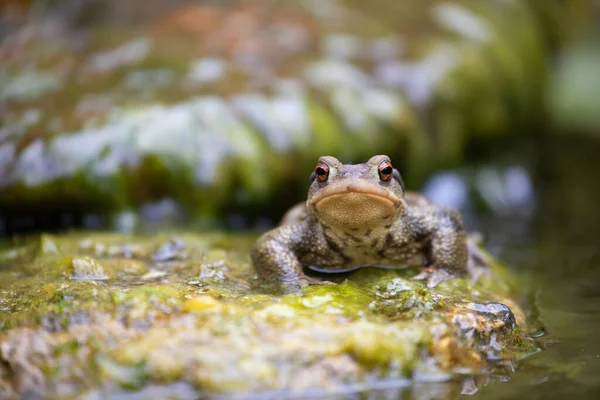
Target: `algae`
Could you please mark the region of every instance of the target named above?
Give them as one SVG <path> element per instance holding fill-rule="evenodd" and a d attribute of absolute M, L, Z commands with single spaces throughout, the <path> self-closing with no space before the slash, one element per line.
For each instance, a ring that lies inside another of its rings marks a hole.
<path fill-rule="evenodd" d="M 516 288 L 502 265 L 482 250 L 478 256 L 486 260 L 477 280 L 454 278 L 429 288 L 413 269 L 389 270 L 365 268 L 346 274 L 326 277 L 336 283 L 311 286 L 294 293 L 282 293 L 278 286 L 261 283 L 249 263 L 248 251 L 256 236 L 219 233 L 135 236 L 78 232 L 64 235 L 44 235 L 20 240 L 0 251 L 0 397 L 35 391 L 53 398 L 65 398 L 90 393 L 118 394 L 157 387 L 184 386 L 200 396 L 276 393 L 299 396 L 318 389 L 330 394 L 354 388 L 367 388 L 385 382 L 402 386 L 425 381 L 447 382 L 466 376 L 508 375 L 518 358 L 538 350 L 534 341 L 528 337 L 528 322 L 521 307 L 514 301 Z"/>

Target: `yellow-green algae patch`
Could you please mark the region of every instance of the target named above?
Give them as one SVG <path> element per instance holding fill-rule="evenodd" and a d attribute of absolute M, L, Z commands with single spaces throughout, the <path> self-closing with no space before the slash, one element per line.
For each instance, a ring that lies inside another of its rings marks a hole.
<path fill-rule="evenodd" d="M 366 387 L 379 381 L 447 381 L 466 374 L 478 375 L 505 372 L 516 358 L 536 350 L 533 342 L 528 336 L 524 313 L 514 300 L 513 285 L 500 263 L 487 259 L 476 279 L 450 279 L 428 289 L 425 281 L 415 279 L 418 271 L 365 268 L 346 275 L 327 276 L 336 284 L 310 286 L 297 293 L 283 293 L 278 286 L 260 282 L 248 261 L 248 251 L 255 237 L 217 233 L 141 236 L 81 233 L 62 236 L 45 236 L 16 243 L 0 253 L 0 395 L 14 395 L 33 390 L 50 397 L 63 398 L 87 392 L 110 393 L 142 389 L 152 385 L 188 384 L 200 395 L 277 391 L 297 393 L 317 389 L 336 391 L 356 384 Z"/>

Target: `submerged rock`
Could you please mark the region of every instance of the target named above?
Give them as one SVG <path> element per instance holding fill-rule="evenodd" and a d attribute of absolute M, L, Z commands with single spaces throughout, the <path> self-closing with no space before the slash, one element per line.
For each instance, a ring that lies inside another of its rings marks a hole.
<path fill-rule="evenodd" d="M 259 281 L 248 261 L 248 251 L 255 237 L 214 234 L 179 234 L 175 237 L 137 237 L 112 234 L 88 236 L 44 236 L 39 240 L 22 243 L 0 253 L 0 396 L 39 392 L 48 397 L 61 398 L 84 394 L 101 396 L 130 393 L 167 393 L 178 397 L 183 389 L 192 396 L 233 395 L 268 392 L 277 396 L 356 391 L 383 386 L 420 392 L 420 382 L 443 382 L 444 393 L 476 390 L 485 376 L 506 376 L 513 370 L 516 359 L 537 350 L 534 341 L 527 336 L 527 322 L 523 311 L 513 298 L 513 288 L 502 266 L 480 249 L 476 268 L 485 268 L 476 279 L 448 279 L 429 289 L 413 269 L 391 270 L 367 268 L 346 274 L 327 276 L 337 284 L 310 286 L 297 293 L 282 294 L 279 288 Z M 53 251 L 44 251 L 52 241 Z"/>

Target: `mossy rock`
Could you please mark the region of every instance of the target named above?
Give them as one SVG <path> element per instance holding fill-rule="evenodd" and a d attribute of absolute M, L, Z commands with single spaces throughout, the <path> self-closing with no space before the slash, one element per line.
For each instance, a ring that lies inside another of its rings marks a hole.
<path fill-rule="evenodd" d="M 421 381 L 459 382 L 466 376 L 508 375 L 517 359 L 538 350 L 529 335 L 524 310 L 516 303 L 516 287 L 502 265 L 481 251 L 486 261 L 477 278 L 454 278 L 428 288 L 413 269 L 389 270 L 366 268 L 348 274 L 327 276 L 336 284 L 310 286 L 297 293 L 282 294 L 278 287 L 261 282 L 250 265 L 248 253 L 255 236 L 218 233 L 141 236 L 79 233 L 60 236 L 46 235 L 14 244 L 0 253 L 0 395 L 12 396 L 32 391 L 53 398 L 68 398 L 82 394 L 113 395 L 127 392 L 161 390 L 167 395 L 180 396 L 181 390 L 194 396 L 233 395 L 269 392 L 283 395 L 362 390 L 382 384 L 405 387 Z M 74 268 L 83 266 L 83 273 L 74 273 Z"/>

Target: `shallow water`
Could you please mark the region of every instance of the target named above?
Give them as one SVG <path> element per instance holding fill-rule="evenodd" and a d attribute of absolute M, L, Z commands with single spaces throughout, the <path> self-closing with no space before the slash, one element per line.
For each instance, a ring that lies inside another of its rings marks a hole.
<path fill-rule="evenodd" d="M 519 238 L 512 242 L 506 242 L 500 255 L 512 266 L 530 276 L 534 286 L 534 296 L 546 333 L 539 341 L 545 346 L 543 351 L 525 359 L 508 382 L 490 384 L 480 390 L 473 398 L 482 399 L 524 398 L 531 399 L 560 399 L 570 396 L 582 399 L 596 399 L 600 393 L 600 342 L 597 337 L 600 329 L 600 247 L 597 240 L 600 229 L 600 212 L 597 207 L 597 201 L 600 190 L 597 180 L 600 168 L 597 158 L 598 144 L 574 143 L 566 137 L 538 151 L 538 166 L 535 175 L 538 204 L 532 227 L 531 246 L 518 243 Z M 511 221 L 499 219 L 492 223 L 495 229 L 502 229 Z"/>

